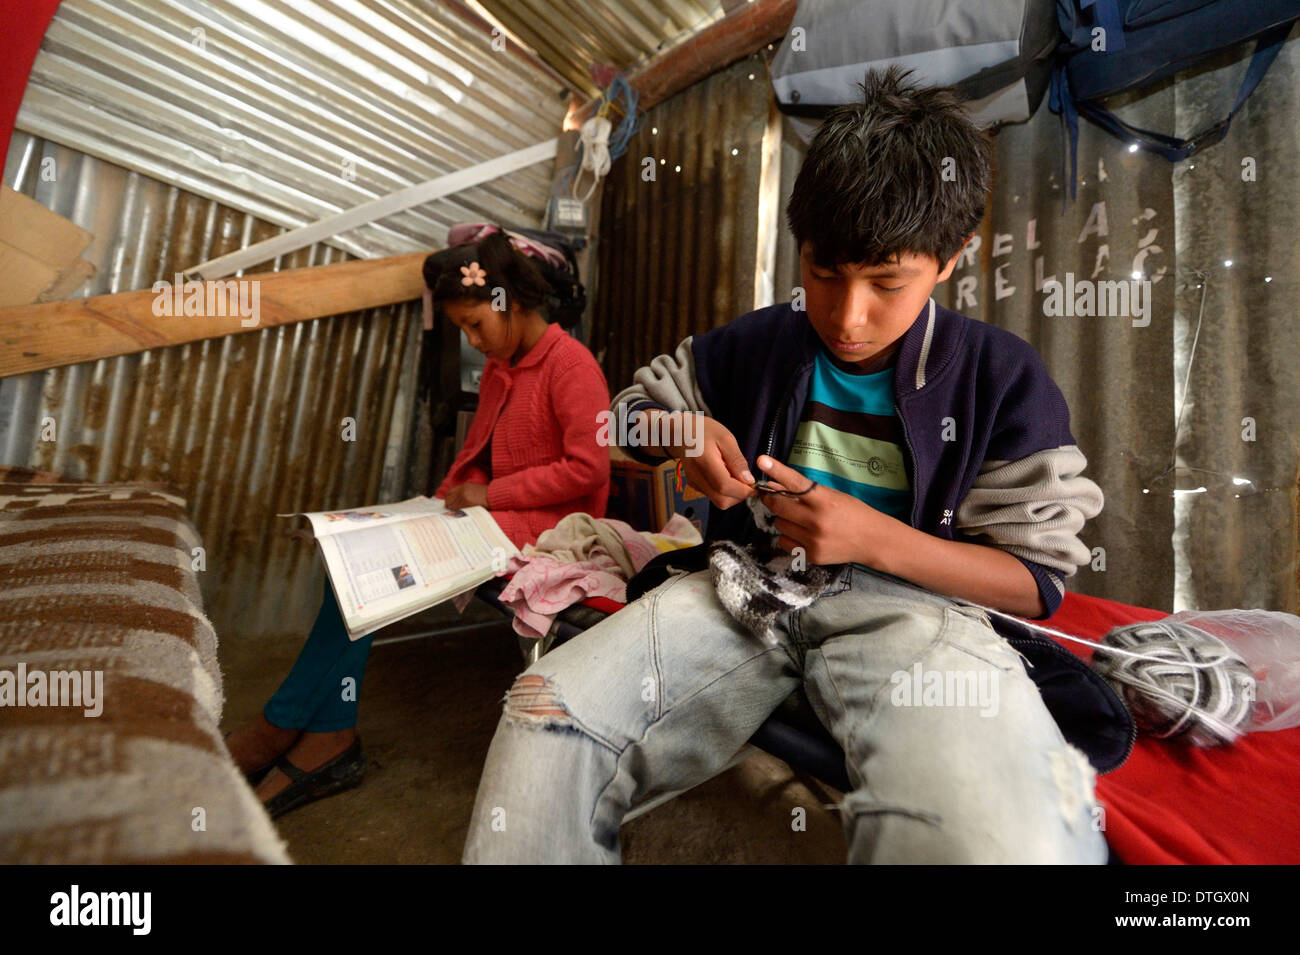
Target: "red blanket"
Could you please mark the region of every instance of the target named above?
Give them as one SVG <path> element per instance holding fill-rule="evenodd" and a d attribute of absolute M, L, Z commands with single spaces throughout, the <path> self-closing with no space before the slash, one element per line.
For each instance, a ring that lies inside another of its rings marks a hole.
<path fill-rule="evenodd" d="M 1098 779 L 1097 793 L 1105 811 L 1106 838 L 1122 861 L 1129 864 L 1294 864 L 1300 861 L 1300 820 L 1296 794 L 1300 789 L 1300 729 L 1249 734 L 1228 748 L 1202 749 L 1140 735 L 1130 759 L 1119 769 Z M 1114 626 L 1166 617 L 1163 612 L 1070 593 L 1048 624 L 1055 630 L 1098 641 Z M 1066 641 L 1060 643 L 1086 660 L 1092 656 L 1090 647 Z"/>

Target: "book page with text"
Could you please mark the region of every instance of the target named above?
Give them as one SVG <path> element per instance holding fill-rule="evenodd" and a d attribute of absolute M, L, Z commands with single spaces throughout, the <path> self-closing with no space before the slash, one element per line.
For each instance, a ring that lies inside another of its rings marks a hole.
<path fill-rule="evenodd" d="M 473 588 L 503 571 L 510 557 L 519 552 L 483 508 L 477 508 L 405 517 L 396 521 L 378 520 L 329 534 L 319 540 L 330 578 L 350 633 L 355 638 Z"/>

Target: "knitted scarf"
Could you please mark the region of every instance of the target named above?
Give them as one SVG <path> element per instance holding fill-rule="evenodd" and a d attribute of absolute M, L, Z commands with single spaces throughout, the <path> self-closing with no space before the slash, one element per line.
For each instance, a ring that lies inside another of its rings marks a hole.
<path fill-rule="evenodd" d="M 810 605 L 839 574 L 842 565 L 820 566 L 807 563 L 806 557 L 797 562 L 790 554 L 780 551 L 775 544 L 779 533 L 774 525 L 772 512 L 755 496 L 746 499 L 758 528 L 769 536 L 761 544 L 741 546 L 729 541 L 718 541 L 709 550 L 710 575 L 720 601 L 732 616 L 769 646 L 776 646 L 775 626 L 778 616 Z"/>

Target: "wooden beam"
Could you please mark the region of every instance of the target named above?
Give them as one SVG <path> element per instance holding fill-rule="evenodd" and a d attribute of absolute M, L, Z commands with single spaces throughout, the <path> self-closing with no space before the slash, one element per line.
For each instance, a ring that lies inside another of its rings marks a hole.
<path fill-rule="evenodd" d="M 384 258 L 248 275 L 241 279 L 183 283 L 180 297 L 183 312 L 201 309 L 204 314 L 173 315 L 177 303 L 176 286 L 112 294 L 83 299 L 0 309 L 0 377 L 128 354 L 420 299 L 424 288 L 422 265 L 428 251 Z"/>
<path fill-rule="evenodd" d="M 755 0 L 686 39 L 651 58 L 630 73 L 628 80 L 638 93 L 638 109 L 648 110 L 695 83 L 771 43 L 781 40 L 789 28 L 797 8 L 797 0 Z M 594 113 L 600 101 L 597 96 L 578 107 L 576 103 L 565 123 L 565 128 L 577 128 Z"/>

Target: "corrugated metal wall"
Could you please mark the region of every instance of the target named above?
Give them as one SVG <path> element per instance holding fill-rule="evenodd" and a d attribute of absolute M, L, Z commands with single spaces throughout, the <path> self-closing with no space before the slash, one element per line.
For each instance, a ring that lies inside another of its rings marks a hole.
<path fill-rule="evenodd" d="M 1224 141 L 1177 165 L 1128 144 L 1089 122 L 1079 124 L 1077 200 L 1062 204 L 1063 160 L 1060 120 L 1044 104 L 1028 123 L 1004 128 L 996 138 L 997 179 L 976 252 L 935 292 L 937 301 L 1021 335 L 1037 349 L 1070 404 L 1072 433 L 1089 460 L 1086 472 L 1105 491 L 1105 507 L 1081 534 L 1094 556 L 1068 584 L 1070 590 L 1165 610 L 1259 608 L 1295 612 L 1300 605 L 1296 473 L 1300 458 L 1300 337 L 1294 317 L 1300 254 L 1296 244 L 1300 87 L 1300 30 L 1294 30 L 1268 75 L 1243 107 Z M 1124 105 L 1120 118 L 1135 127 L 1189 135 L 1222 117 L 1250 62 L 1249 48 L 1229 50 Z M 1150 280 L 1144 325 L 1127 316 L 1048 316 L 1040 281 L 1070 273 L 1078 280 Z M 1268 174 L 1248 181 L 1242 169 L 1246 156 Z M 1259 434 L 1243 434 L 1245 418 L 1259 425 Z"/>
<path fill-rule="evenodd" d="M 442 4 L 387 0 L 222 0 L 63 0 L 43 42 L 17 120 L 18 129 L 137 171 L 280 226 L 296 227 L 400 189 L 551 138 L 561 126 L 566 106 L 559 81 L 508 51 L 494 52 L 490 36 Z M 329 244 L 364 257 L 414 251 L 443 241 L 448 226 L 459 221 L 499 220 L 522 225 L 539 222 L 550 191 L 552 163 L 543 163 L 333 238 Z"/>
<path fill-rule="evenodd" d="M 683 34 L 706 25 L 723 16 L 725 4 L 711 0 L 635 0 L 615 4 L 602 0 L 481 0 L 481 6 L 489 16 L 538 52 L 539 56 L 586 97 L 599 92 L 587 68 L 593 64 L 605 64 L 627 70 Z"/>
<path fill-rule="evenodd" d="M 603 366 L 613 393 L 626 386 L 635 370 L 660 353 L 671 352 L 684 337 L 724 324 L 753 307 L 758 248 L 757 223 L 764 142 L 771 90 L 762 58 L 755 54 L 696 84 L 649 111 L 623 157 L 617 160 L 604 184 L 601 203 L 594 303 L 590 347 Z"/>
<path fill-rule="evenodd" d="M 411 460 L 413 418 L 420 333 L 418 302 L 290 325 L 0 379 L 0 463 L 44 468 L 90 481 L 167 481 L 183 494 L 206 547 L 207 569 L 202 575 L 207 611 L 223 639 L 308 627 L 319 605 L 322 577 L 314 547 L 284 535 L 293 523 L 274 514 L 390 500 L 423 490 L 422 461 Z M 13 138 L 4 182 L 95 233 L 94 243 L 83 255 L 99 269 L 82 294 L 90 295 L 147 287 L 193 261 L 233 250 L 283 230 L 248 215 L 78 152 L 19 133 Z M 346 254 L 314 245 L 261 270 L 291 268 L 346 260 Z M 356 420 L 356 441 L 342 441 L 340 420 L 347 415 Z M 42 157 L 55 160 L 56 180 L 41 180 Z M 54 421 L 56 441 L 41 441 L 42 421 Z"/>
<path fill-rule="evenodd" d="M 1068 402 L 1071 435 L 1089 462 L 1083 474 L 1099 484 L 1106 498 L 1101 514 L 1086 523 L 1080 538 L 1096 555 L 1067 580 L 1067 590 L 1150 607 L 1172 610 L 1174 570 L 1171 542 L 1174 526 L 1173 499 L 1143 492 L 1145 480 L 1161 468 L 1171 452 L 1173 383 L 1172 314 L 1178 301 L 1174 279 L 1174 215 L 1169 163 L 1151 153 L 1129 153 L 1124 143 L 1090 123 L 1080 123 L 1078 199 L 1064 204 L 1060 120 L 1043 104 L 1028 123 L 1004 127 L 995 137 L 995 182 L 983 223 L 948 281 L 937 286 L 933 297 L 939 304 L 1012 332 L 1034 346 Z M 1073 317 L 1047 314 L 1041 283 L 1048 279 L 1125 280 L 1144 263 L 1135 260 L 1140 240 L 1153 233 L 1159 242 L 1145 269 L 1169 272 L 1151 285 L 1149 326 L 1137 327 L 1124 316 Z M 1141 128 L 1164 129 L 1172 122 L 1172 90 L 1143 101 L 1140 111 L 1125 118 Z"/>
<path fill-rule="evenodd" d="M 446 5 L 410 0 L 63 0 L 34 63 L 6 164 L 4 181 L 93 232 L 95 240 L 85 254 L 99 271 L 74 297 L 143 288 L 190 266 L 387 193 L 555 136 L 567 106 L 559 79 L 511 51 L 494 51 L 487 29 Z M 420 310 L 413 305 L 367 311 L 0 380 L 0 462 L 47 468 L 88 480 L 163 480 L 184 494 L 207 549 L 205 602 L 222 638 L 307 628 L 318 610 L 322 577 L 313 546 L 283 535 L 291 523 L 273 514 L 389 500 L 427 490 L 430 439 L 427 408 L 419 401 Z M 329 240 L 251 271 L 291 268 L 436 247 L 454 222 L 490 220 L 537 226 L 550 193 L 553 163 L 542 163 Z M 47 417 L 57 422 L 57 442 L 40 442 L 40 424 Z M 342 441 L 340 420 L 356 420 L 356 441 Z"/>

